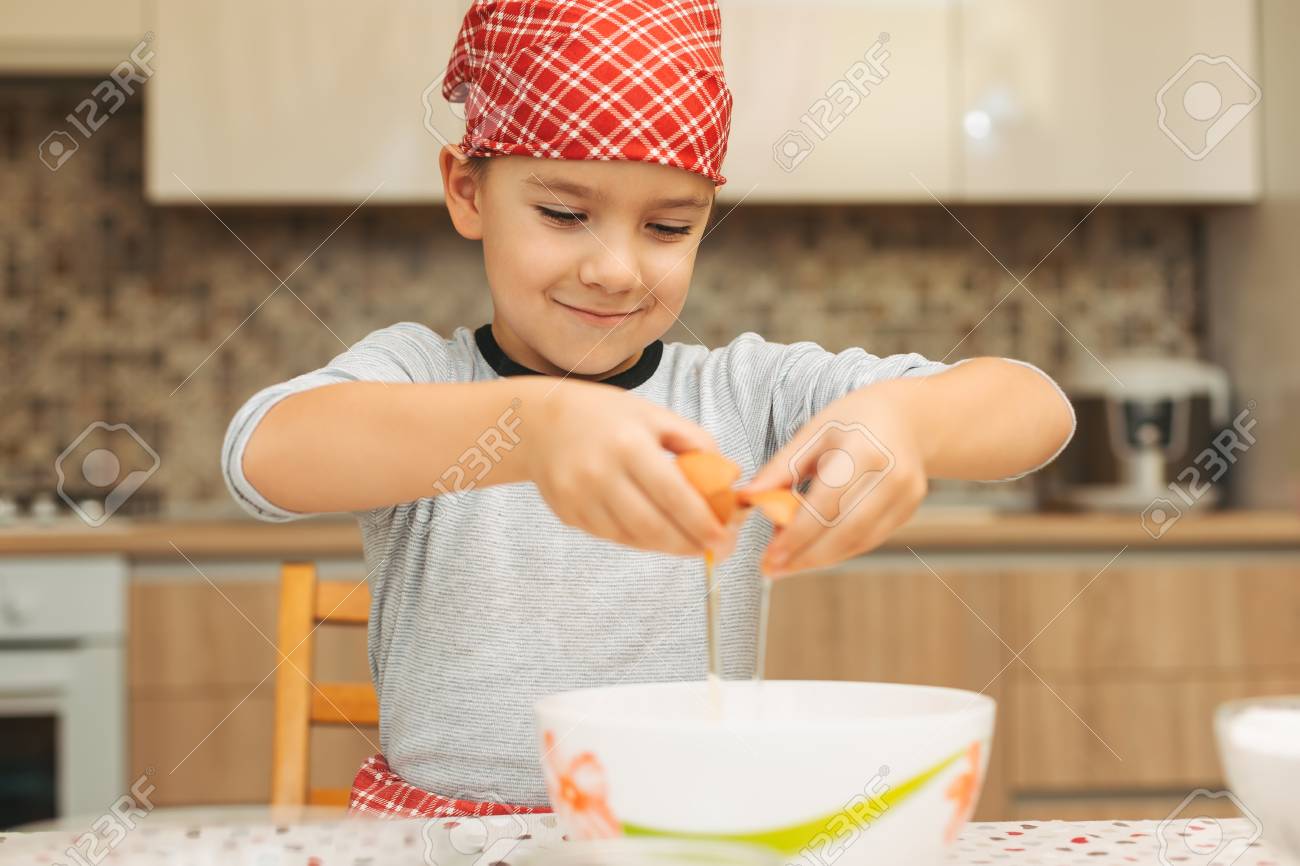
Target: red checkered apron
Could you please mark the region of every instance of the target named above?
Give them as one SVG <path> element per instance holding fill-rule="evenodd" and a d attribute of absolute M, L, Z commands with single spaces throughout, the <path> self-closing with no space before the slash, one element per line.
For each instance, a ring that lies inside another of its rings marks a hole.
<path fill-rule="evenodd" d="M 546 813 L 553 811 L 549 806 L 517 806 L 489 801 L 476 801 L 456 799 L 429 792 L 411 785 L 390 769 L 385 757 L 377 754 L 367 759 L 358 771 L 354 780 L 349 803 L 350 813 L 389 818 L 429 818 Z"/>

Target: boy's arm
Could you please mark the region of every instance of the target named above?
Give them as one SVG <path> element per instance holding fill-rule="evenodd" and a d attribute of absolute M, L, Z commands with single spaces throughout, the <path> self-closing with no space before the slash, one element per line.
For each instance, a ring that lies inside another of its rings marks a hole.
<path fill-rule="evenodd" d="M 260 404 L 257 398 L 232 423 L 226 444 L 226 473 L 233 489 L 261 516 L 283 520 L 316 512 L 369 510 L 497 484 L 530 481 L 561 522 L 609 540 L 649 550 L 695 556 L 728 543 L 727 532 L 666 453 L 716 448 L 704 429 L 653 403 L 609 385 L 525 376 L 486 382 L 415 383 L 349 382 L 323 384 L 285 396 L 269 407 L 246 435 Z"/>
<path fill-rule="evenodd" d="M 1031 366 L 1002 358 L 982 357 L 961 362 L 949 370 L 928 376 L 876 382 L 845 397 L 847 412 L 872 417 L 883 411 L 894 412 L 907 423 L 928 477 L 970 480 L 1009 480 L 1033 471 L 1050 462 L 1071 439 L 1076 421 L 1070 403 L 1054 382 Z"/>
<path fill-rule="evenodd" d="M 360 511 L 424 498 L 443 492 L 527 480 L 527 471 L 522 458 L 527 444 L 525 433 L 544 400 L 548 383 L 532 376 L 484 382 L 460 383 L 412 383 L 346 382 L 320 386 L 291 395 L 277 402 L 255 427 L 242 452 L 242 474 L 249 484 L 279 509 L 297 513 Z"/>
<path fill-rule="evenodd" d="M 875 548 L 911 517 L 927 491 L 929 477 L 1000 480 L 1018 477 L 1051 461 L 1071 438 L 1075 421 L 1072 407 L 1057 385 L 1037 368 L 1003 358 L 973 358 L 929 375 L 882 379 L 851 391 L 833 401 L 804 424 L 742 491 L 757 492 L 812 479 L 802 498 L 804 507 L 785 528 L 778 530 L 764 557 L 764 570 L 772 576 L 830 564 Z"/>

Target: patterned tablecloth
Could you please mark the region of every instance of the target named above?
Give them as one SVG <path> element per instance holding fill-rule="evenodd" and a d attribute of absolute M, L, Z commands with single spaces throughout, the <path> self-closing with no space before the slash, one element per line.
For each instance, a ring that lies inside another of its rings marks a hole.
<path fill-rule="evenodd" d="M 72 866 L 206 864 L 226 866 L 495 866 L 526 866 L 530 852 L 565 843 L 552 815 L 431 821 L 386 821 L 334 820 L 300 824 L 250 823 L 191 826 L 160 821 L 155 814 L 128 831 L 109 821 L 98 834 L 56 832 L 0 835 L 0 863 Z M 985 864 L 1083 864 L 1130 863 L 1166 866 L 1283 866 L 1258 839 L 1255 826 L 1242 818 L 1218 821 L 1003 822 L 968 825 L 952 851 L 949 863 L 973 866 Z"/>

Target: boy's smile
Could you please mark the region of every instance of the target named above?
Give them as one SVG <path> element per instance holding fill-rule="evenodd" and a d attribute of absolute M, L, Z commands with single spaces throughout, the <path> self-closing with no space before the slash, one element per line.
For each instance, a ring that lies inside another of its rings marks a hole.
<path fill-rule="evenodd" d="M 631 317 L 641 312 L 641 308 L 634 308 L 625 312 L 596 310 L 585 309 L 576 305 L 567 304 L 562 301 L 556 301 L 563 307 L 571 311 L 582 320 L 601 328 L 612 328 L 626 321 Z"/>
<path fill-rule="evenodd" d="M 590 379 L 606 378 L 634 365 L 642 350 L 669 330 L 685 302 L 697 248 L 712 207 L 714 186 L 708 178 L 674 167 L 630 160 L 564 160 L 511 156 L 490 158 L 486 171 L 476 175 L 448 148 L 443 149 L 441 161 L 449 213 L 462 236 L 483 241 L 485 266 L 494 304 L 493 334 L 504 351 L 517 362 L 542 373 Z"/>

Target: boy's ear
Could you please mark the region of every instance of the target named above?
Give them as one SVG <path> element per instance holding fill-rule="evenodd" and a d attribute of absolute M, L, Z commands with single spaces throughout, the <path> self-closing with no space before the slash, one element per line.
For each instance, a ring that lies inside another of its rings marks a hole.
<path fill-rule="evenodd" d="M 474 177 L 468 170 L 468 161 L 456 145 L 448 144 L 439 153 L 440 169 L 444 185 L 445 202 L 454 226 L 463 237 L 472 240 L 482 240 L 482 223 L 480 211 L 482 186 L 481 180 Z"/>

